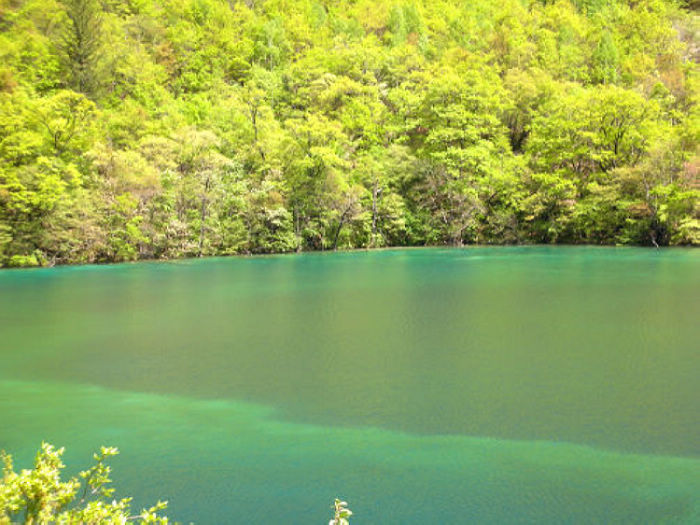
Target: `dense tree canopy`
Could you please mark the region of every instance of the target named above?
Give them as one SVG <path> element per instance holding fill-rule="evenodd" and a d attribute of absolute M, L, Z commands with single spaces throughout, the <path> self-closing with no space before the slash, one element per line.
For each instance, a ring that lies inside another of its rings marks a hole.
<path fill-rule="evenodd" d="M 624 243 L 656 245 L 700 243 L 697 16 L 675 0 L 478 0 L 467 2 L 443 0 L 0 0 L 0 265 L 12 266 L 396 245 L 487 243 Z"/>

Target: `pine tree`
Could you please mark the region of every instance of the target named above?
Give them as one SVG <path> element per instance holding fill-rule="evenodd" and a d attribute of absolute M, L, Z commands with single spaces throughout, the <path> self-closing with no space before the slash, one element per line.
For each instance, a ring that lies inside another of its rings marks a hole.
<path fill-rule="evenodd" d="M 60 44 L 66 68 L 69 73 L 69 86 L 73 89 L 89 96 L 94 94 L 99 84 L 97 69 L 101 56 L 101 45 L 100 36 L 101 20 L 100 7 L 95 0 L 63 0 L 69 22 L 62 36 Z"/>

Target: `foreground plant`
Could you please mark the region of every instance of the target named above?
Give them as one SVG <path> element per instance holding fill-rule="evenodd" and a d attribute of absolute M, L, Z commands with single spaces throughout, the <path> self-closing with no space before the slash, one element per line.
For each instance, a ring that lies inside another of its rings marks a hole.
<path fill-rule="evenodd" d="M 167 502 L 159 502 L 151 508 L 142 510 L 140 514 L 133 515 L 130 506 L 132 497 L 109 501 L 115 491 L 110 486 L 111 467 L 105 464 L 105 460 L 118 454 L 118 449 L 111 447 L 101 447 L 99 453 L 94 454 L 96 465 L 65 481 L 61 481 L 60 472 L 65 466 L 61 460 L 65 448 L 57 449 L 49 443 L 42 443 L 41 449 L 36 455 L 33 469 L 24 469 L 18 473 L 14 472 L 12 457 L 2 451 L 0 457 L 4 463 L 3 476 L 0 482 L 0 525 L 12 523 L 38 524 L 55 523 L 118 523 L 167 524 L 169 518 L 158 516 L 158 512 L 167 507 Z"/>
<path fill-rule="evenodd" d="M 330 520 L 329 525 L 349 525 L 349 519 L 352 514 L 351 510 L 347 507 L 348 503 L 337 498 L 336 498 L 334 502 L 334 517 Z"/>
<path fill-rule="evenodd" d="M 109 458 L 120 454 L 116 447 L 101 447 L 99 453 L 94 454 L 95 465 L 66 481 L 61 481 L 61 471 L 65 466 L 61 459 L 65 450 L 44 442 L 35 458 L 33 469 L 23 469 L 18 473 L 14 471 L 12 456 L 0 450 L 0 458 L 4 464 L 2 477 L 0 481 L 0 525 L 23 523 L 27 525 L 40 524 L 96 524 L 105 523 L 124 524 L 131 522 L 142 524 L 169 524 L 169 519 L 157 513 L 167 507 L 167 502 L 159 501 L 156 505 L 133 515 L 130 506 L 132 498 L 108 501 L 114 494 L 110 479 L 111 467 L 104 462 Z M 349 519 L 352 514 L 345 501 L 336 498 L 334 502 L 334 516 L 328 525 L 349 525 Z"/>

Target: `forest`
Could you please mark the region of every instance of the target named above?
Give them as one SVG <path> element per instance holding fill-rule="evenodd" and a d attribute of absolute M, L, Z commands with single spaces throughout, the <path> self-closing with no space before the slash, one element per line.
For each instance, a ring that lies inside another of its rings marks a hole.
<path fill-rule="evenodd" d="M 700 244 L 698 69 L 700 19 L 690 4 L 667 0 L 0 0 L 0 266 L 10 267 L 395 246 L 487 244 L 630 244 L 654 246 Z"/>

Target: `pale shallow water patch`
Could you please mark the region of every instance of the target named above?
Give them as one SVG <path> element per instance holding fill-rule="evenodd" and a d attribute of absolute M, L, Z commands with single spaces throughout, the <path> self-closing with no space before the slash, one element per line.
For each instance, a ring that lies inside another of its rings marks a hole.
<path fill-rule="evenodd" d="M 0 446 L 16 454 L 19 466 L 26 466 L 42 438 L 69 447 L 66 460 L 77 469 L 89 456 L 89 451 L 102 444 L 117 445 L 123 453 L 115 462 L 115 479 L 122 492 L 137 495 L 137 504 L 164 497 L 171 501 L 171 515 L 178 520 L 214 523 L 245 516 L 245 522 L 313 523 L 323 519 L 329 499 L 338 494 L 352 502 L 357 523 L 375 523 L 382 519 L 407 523 L 460 521 L 484 523 L 575 523 L 601 521 L 620 523 L 697 523 L 699 518 L 700 460 L 692 458 L 617 453 L 569 443 L 503 440 L 465 436 L 416 435 L 376 428 L 339 427 L 297 423 L 277 419 L 274 408 L 235 400 L 212 400 L 118 391 L 87 385 L 9 381 L 0 381 Z M 261 499 L 277 501 L 276 507 L 260 505 Z M 210 488 L 204 499 L 198 491 L 206 483 Z"/>

